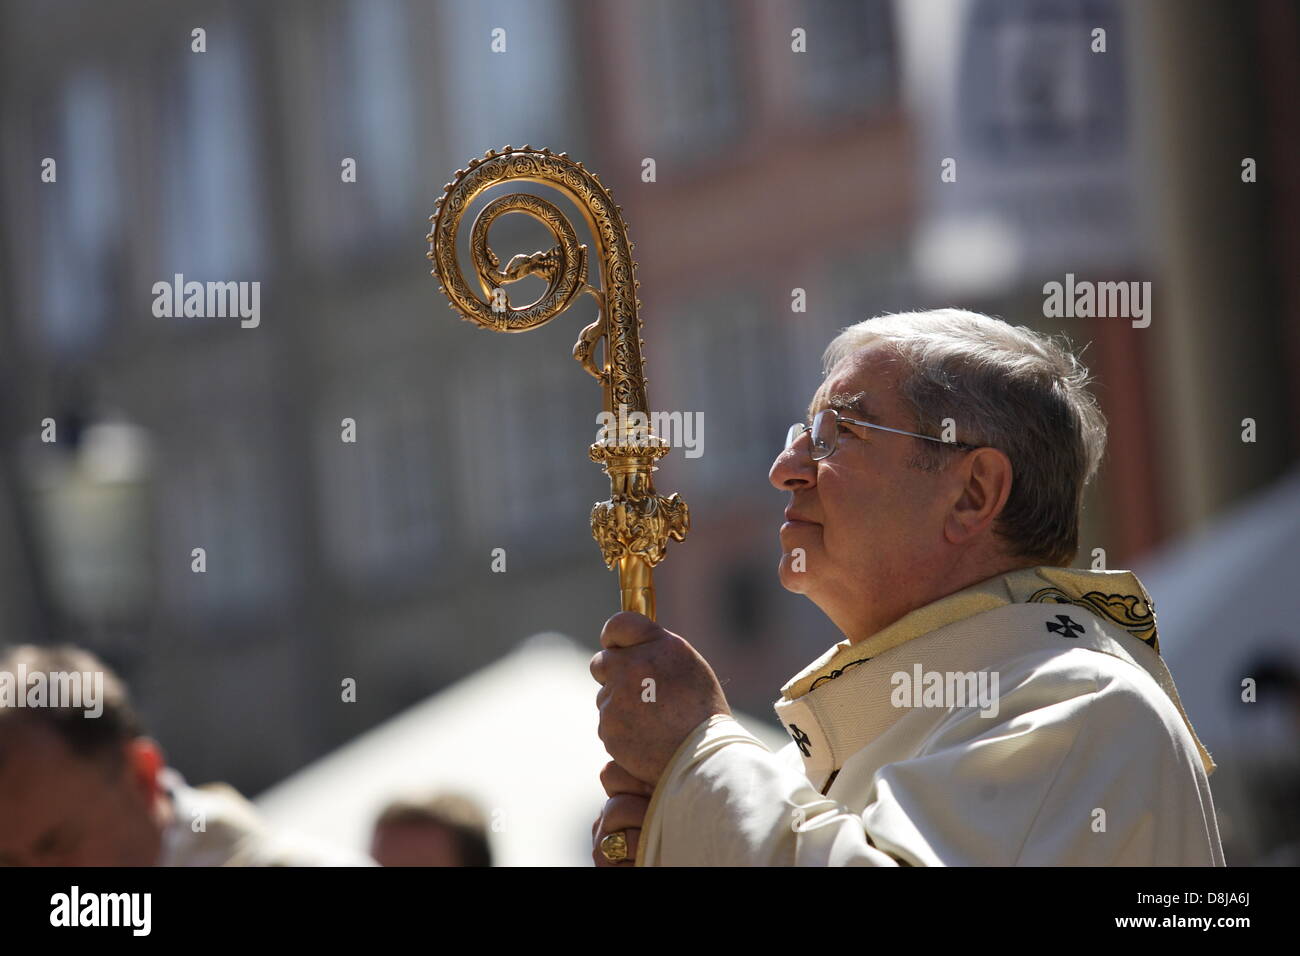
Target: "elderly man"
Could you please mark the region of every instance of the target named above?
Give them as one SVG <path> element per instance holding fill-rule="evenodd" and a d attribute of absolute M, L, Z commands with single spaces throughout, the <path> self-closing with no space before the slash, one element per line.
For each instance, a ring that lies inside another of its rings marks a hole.
<path fill-rule="evenodd" d="M 597 865 L 1223 865 L 1222 851 L 1207 777 L 1215 766 L 1193 732 L 1161 657 L 1150 598 L 1132 573 L 1074 570 L 1082 492 L 1102 457 L 1106 427 L 1077 359 L 1048 339 L 975 313 L 945 310 L 880 317 L 845 329 L 826 350 L 826 377 L 811 402 L 808 423 L 793 425 L 769 479 L 790 497 L 781 531 L 781 584 L 817 603 L 845 638 L 787 682 L 774 708 L 793 741 L 775 755 L 733 719 L 713 671 L 684 639 L 633 613 L 620 613 L 606 623 L 591 670 L 599 684 L 600 736 L 613 760 L 601 774 L 609 799 L 592 830 Z M 656 701 L 641 699 L 646 676 L 656 679 Z"/>
<path fill-rule="evenodd" d="M 263 866 L 374 865 L 368 858 L 267 830 L 248 801 L 224 784 L 189 787 L 178 772 L 167 767 L 158 745 L 143 734 L 124 683 L 96 657 L 80 648 L 21 646 L 0 650 L 0 866 Z"/>

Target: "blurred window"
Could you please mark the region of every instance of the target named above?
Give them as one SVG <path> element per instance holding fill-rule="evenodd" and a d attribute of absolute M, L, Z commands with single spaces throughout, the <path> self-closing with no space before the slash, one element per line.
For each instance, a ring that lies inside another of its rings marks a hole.
<path fill-rule="evenodd" d="M 608 483 L 599 466 L 587 458 L 587 447 L 596 439 L 601 402 L 599 386 L 573 363 L 554 356 L 532 359 L 547 343 L 538 340 L 533 350 L 494 355 L 488 366 L 478 366 L 460 391 L 461 399 L 455 442 L 456 454 L 462 461 L 463 500 L 474 501 L 472 537 L 484 534 L 550 538 L 558 530 L 570 528 L 574 516 L 587 514 L 594 499 L 608 497 Z M 572 539 L 560 533 L 555 546 Z"/>
<path fill-rule="evenodd" d="M 373 209 L 374 220 L 387 229 L 410 216 L 410 192 L 412 176 L 412 124 L 415 120 L 408 54 L 408 27 L 405 0 L 351 0 L 347 7 L 345 44 L 346 80 L 342 88 L 344 110 L 341 115 L 346 134 L 355 141 L 366 166 L 364 179 L 359 178 Z M 344 149 L 341 155 L 354 155 Z"/>
<path fill-rule="evenodd" d="M 891 0 L 859 0 L 849 3 L 838 0 L 809 0 L 804 8 L 806 21 L 808 52 L 798 60 L 802 67 L 797 74 L 801 94 L 807 104 L 822 113 L 871 113 L 893 103 L 896 89 L 896 65 L 894 25 Z"/>
<path fill-rule="evenodd" d="M 415 127 L 418 118 L 410 59 L 411 41 L 407 0 L 349 0 L 341 5 L 305 7 L 288 51 L 303 52 L 302 75 L 287 80 L 301 114 L 291 117 L 293 140 L 283 146 L 294 168 L 300 234 L 309 249 L 341 257 L 409 239 L 401 224 L 410 221 L 415 159 Z M 354 179 L 344 181 L 344 159 L 355 161 Z"/>
<path fill-rule="evenodd" d="M 640 137 L 638 147 L 655 157 L 669 156 L 680 158 L 721 151 L 740 129 L 743 106 L 737 45 L 739 24 L 734 5 L 728 0 L 701 3 L 696 0 L 647 0 L 634 6 L 634 34 L 640 58 L 638 73 L 639 109 L 634 123 Z"/>
<path fill-rule="evenodd" d="M 570 4 L 564 0 L 444 0 L 437 6 L 441 28 L 436 40 L 441 69 L 441 97 L 447 121 L 445 154 L 453 168 L 493 147 L 531 145 L 580 155 L 581 90 L 575 85 L 583 54 L 576 46 Z M 504 52 L 493 52 L 494 30 L 505 31 L 495 35 L 504 45 Z"/>
<path fill-rule="evenodd" d="M 53 139 L 46 154 L 56 160 L 57 183 L 39 185 L 39 257 L 36 267 L 39 281 L 38 340 L 49 350 L 59 353 L 81 353 L 93 348 L 105 328 L 118 288 L 122 185 L 119 173 L 116 130 L 122 117 L 106 77 L 96 70 L 84 69 L 74 75 L 62 92 Z"/>
<path fill-rule="evenodd" d="M 159 566 L 164 569 L 165 593 L 181 604 L 211 611 L 243 609 L 273 603 L 283 595 L 285 579 L 280 542 L 276 536 L 274 466 L 270 438 L 246 420 L 223 422 L 208 418 L 201 427 L 173 432 L 167 466 L 161 470 L 163 547 Z M 205 552 L 206 572 L 194 572 L 192 549 L 202 547 Z"/>
<path fill-rule="evenodd" d="M 673 391 L 683 411 L 703 411 L 703 454 L 682 466 L 697 469 L 711 489 L 721 495 L 736 491 L 736 482 L 766 484 L 767 469 L 780 449 L 785 427 L 779 423 L 788 416 L 788 363 L 780 328 L 775 326 L 773 309 L 761 306 L 753 293 L 734 287 L 725 292 L 688 302 L 674 309 L 672 344 L 674 352 L 688 369 L 677 378 L 683 388 Z"/>
<path fill-rule="evenodd" d="M 1108 0 L 1055 0 L 1034 4 L 1007 3 L 1003 0 L 977 0 L 969 15 L 969 26 L 964 34 L 961 78 L 962 121 L 971 137 L 991 153 L 1002 155 L 1062 154 L 1073 159 L 1110 152 L 1116 142 L 1123 139 L 1125 120 L 1120 19 L 1114 4 Z M 1110 55 L 1100 56 L 1091 51 L 1091 35 L 1094 28 L 1105 28 Z"/>
<path fill-rule="evenodd" d="M 255 280 L 263 277 L 265 270 L 264 214 L 258 122 L 252 94 L 254 79 L 244 36 L 233 24 L 208 30 L 206 53 L 180 53 L 178 81 L 166 96 L 161 126 L 164 131 L 164 198 L 162 240 L 158 261 L 164 271 L 158 278 L 170 282 L 174 273 L 183 273 L 187 281 Z"/>
<path fill-rule="evenodd" d="M 347 410 L 321 423 L 317 448 L 322 507 L 321 524 L 325 531 L 329 559 L 335 570 L 350 578 L 400 577 L 403 572 L 426 567 L 444 541 L 441 507 L 450 494 L 445 473 L 456 450 L 447 447 L 443 428 L 435 417 L 437 403 L 414 369 L 393 368 L 364 381 L 328 406 Z M 356 442 L 342 441 L 342 417 L 354 418 Z"/>

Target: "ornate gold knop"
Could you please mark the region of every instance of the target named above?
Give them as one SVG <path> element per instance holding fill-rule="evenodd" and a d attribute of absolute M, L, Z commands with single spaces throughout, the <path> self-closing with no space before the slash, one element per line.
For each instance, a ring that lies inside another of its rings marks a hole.
<path fill-rule="evenodd" d="M 597 320 L 581 331 L 572 355 L 602 386 L 604 410 L 626 423 L 637 411 L 648 417 L 635 267 L 624 221 L 608 190 L 580 163 L 546 149 L 504 147 L 469 162 L 445 188 L 434 212 L 429 254 L 440 289 L 461 317 L 493 331 L 521 332 L 537 328 L 569 308 L 582 294 L 590 294 L 598 304 Z M 689 528 L 689 510 L 678 494 L 659 496 L 653 489 L 654 462 L 669 450 L 660 438 L 624 425 L 589 447 L 590 459 L 604 465 L 611 482 L 611 499 L 594 505 L 590 526 L 608 567 L 619 569 L 622 608 L 655 617 L 652 568 L 662 560 L 669 537 L 681 542 Z M 532 194 L 514 193 L 490 201 L 475 218 L 470 237 L 470 254 L 481 297 L 464 281 L 455 249 L 461 217 L 476 197 L 489 188 L 513 180 L 549 185 L 570 198 L 582 212 L 596 244 L 602 289 L 595 289 L 587 280 L 588 252 L 565 215 L 553 204 Z M 520 212 L 545 225 L 557 243 L 552 249 L 513 256 L 504 268 L 488 243 L 489 229 L 498 215 Z M 505 287 L 528 276 L 538 276 L 548 284 L 541 297 L 528 305 L 512 306 Z M 604 340 L 603 361 L 597 362 L 596 345 Z"/>

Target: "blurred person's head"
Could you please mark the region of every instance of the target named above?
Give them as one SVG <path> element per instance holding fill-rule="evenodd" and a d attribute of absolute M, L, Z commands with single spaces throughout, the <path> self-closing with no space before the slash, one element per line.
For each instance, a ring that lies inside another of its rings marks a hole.
<path fill-rule="evenodd" d="M 778 455 L 769 474 L 773 486 L 791 493 L 779 572 L 783 586 L 814 601 L 852 641 L 862 640 L 914 609 L 996 575 L 1027 566 L 1068 566 L 1076 556 L 1082 493 L 1104 454 L 1105 421 L 1088 388 L 1088 370 L 1063 346 L 1028 329 L 970 312 L 945 309 L 879 317 L 848 327 L 828 345 L 824 358 L 825 377 L 810 403 L 808 425 L 822 409 L 835 408 L 842 416 L 945 441 L 936 441 L 840 422 L 831 455 L 815 462 L 808 430 Z"/>
<path fill-rule="evenodd" d="M 372 839 L 371 856 L 382 866 L 491 867 L 491 854 L 484 814 L 475 802 L 460 794 L 444 793 L 421 799 L 396 799 L 384 809 L 376 820 Z"/>
<path fill-rule="evenodd" d="M 167 805 L 157 778 L 165 763 L 156 743 L 144 737 L 124 684 L 104 663 L 90 653 L 74 648 L 23 645 L 0 650 L 0 865 L 50 865 L 83 866 L 153 865 L 159 857 Z M 81 682 L 78 696 L 69 692 Z"/>

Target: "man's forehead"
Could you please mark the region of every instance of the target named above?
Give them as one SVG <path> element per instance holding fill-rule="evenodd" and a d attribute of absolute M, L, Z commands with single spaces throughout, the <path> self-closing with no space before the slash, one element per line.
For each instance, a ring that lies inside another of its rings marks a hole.
<path fill-rule="evenodd" d="M 21 772 L 33 772 L 36 767 L 49 767 L 60 768 L 73 757 L 56 730 L 50 727 L 42 720 L 19 713 L 0 715 L 0 772 L 17 769 Z"/>
<path fill-rule="evenodd" d="M 889 414 L 896 398 L 893 394 L 896 364 L 892 355 L 878 345 L 874 345 L 847 357 L 832 369 L 814 395 L 809 407 L 809 418 L 824 408 L 833 407 L 847 415 L 878 423 L 883 415 Z"/>

